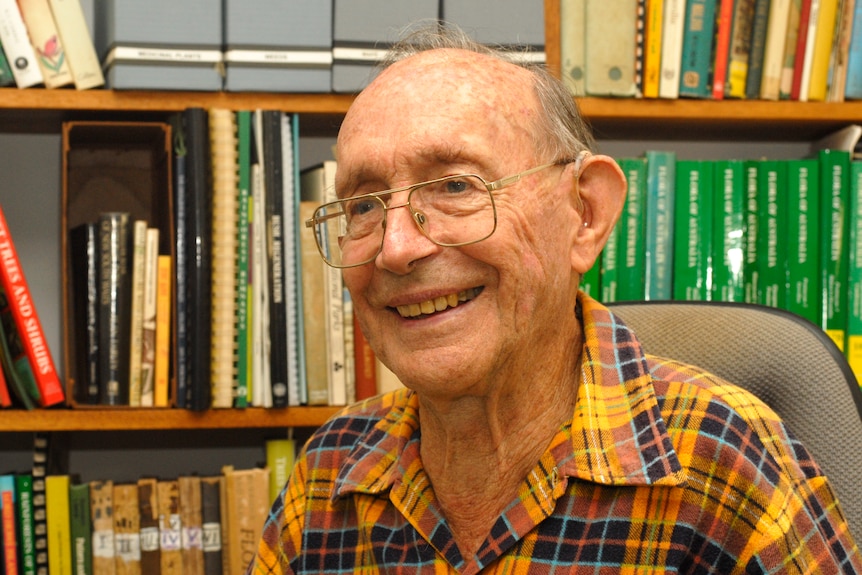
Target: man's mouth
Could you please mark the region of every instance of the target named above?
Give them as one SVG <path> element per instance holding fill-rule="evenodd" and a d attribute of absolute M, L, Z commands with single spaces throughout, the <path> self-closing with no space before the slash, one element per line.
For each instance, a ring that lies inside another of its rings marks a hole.
<path fill-rule="evenodd" d="M 425 316 L 456 307 L 462 303 L 472 300 L 482 291 L 481 287 L 469 289 L 417 303 L 403 305 L 396 308 L 401 317 L 408 318 L 415 318 L 421 316 Z"/>

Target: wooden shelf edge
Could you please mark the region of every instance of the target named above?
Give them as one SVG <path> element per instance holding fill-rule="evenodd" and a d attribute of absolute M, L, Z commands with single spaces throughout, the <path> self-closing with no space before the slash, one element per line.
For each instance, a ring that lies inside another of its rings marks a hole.
<path fill-rule="evenodd" d="M 137 408 L 104 409 L 96 408 L 62 409 L 10 410 L 0 411 L 0 432 L 146 430 L 219 429 L 305 427 L 317 427 L 343 408 L 336 406 L 320 406 L 316 407 L 295 407 L 280 409 L 249 408 L 243 409 L 213 409 L 202 412 L 197 412 L 181 409 L 159 409 Z"/>

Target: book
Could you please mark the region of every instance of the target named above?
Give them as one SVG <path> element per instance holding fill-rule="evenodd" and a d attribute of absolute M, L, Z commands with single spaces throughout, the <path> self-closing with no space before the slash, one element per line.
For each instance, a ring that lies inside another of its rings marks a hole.
<path fill-rule="evenodd" d="M 156 329 L 153 384 L 154 392 L 154 407 L 168 407 L 169 403 L 171 349 L 172 281 L 172 259 L 170 255 L 159 255 L 157 258 Z"/>
<path fill-rule="evenodd" d="M 613 302 L 617 300 L 618 277 L 618 264 L 620 244 L 621 228 L 618 221 L 609 234 L 602 252 L 602 257 L 599 263 L 600 267 L 600 291 L 601 297 L 600 301 L 608 303 Z"/>
<path fill-rule="evenodd" d="M 175 395 L 172 399 L 176 407 L 183 408 L 187 406 L 190 375 L 191 354 L 189 347 L 189 293 L 188 274 L 190 250 L 187 226 L 189 222 L 189 205 L 190 201 L 186 184 L 186 163 L 188 152 L 185 142 L 186 125 L 184 113 L 178 113 L 171 117 L 173 157 L 173 194 L 175 238 L 174 265 L 175 287 L 173 304 L 175 308 L 173 316 L 173 327 L 175 354 L 174 376 L 176 381 Z"/>
<path fill-rule="evenodd" d="M 808 99 L 816 34 L 817 30 L 820 0 L 802 0 L 799 31 L 797 39 L 797 49 L 795 61 L 794 77 L 791 89 L 791 100 L 807 101 Z"/>
<path fill-rule="evenodd" d="M 324 310 L 325 302 L 323 262 L 319 253 L 312 233 L 307 229 L 301 236 L 302 256 L 302 294 L 304 345 L 307 396 L 309 405 L 327 405 L 329 398 L 326 353 L 326 319 Z M 314 200 L 302 200 L 299 207 L 299 224 L 304 226 L 304 222 L 311 218 L 320 201 Z M 309 171 L 303 171 L 301 189 L 304 195 L 309 188 L 309 178 L 313 177 Z"/>
<path fill-rule="evenodd" d="M 637 93 L 637 86 L 635 80 L 635 71 L 637 0 L 585 0 L 585 30 L 584 41 L 585 47 L 584 66 L 586 95 L 603 96 L 634 97 Z"/>
<path fill-rule="evenodd" d="M 661 63 L 659 82 L 659 97 L 674 99 L 679 97 L 679 91 L 682 59 L 682 47 L 685 24 L 685 10 L 686 0 L 664 0 L 662 23 Z"/>
<path fill-rule="evenodd" d="M 271 506 L 286 484 L 294 466 L 296 454 L 296 443 L 294 439 L 290 438 L 280 438 L 276 439 L 269 439 L 265 441 L 266 467 L 269 471 L 269 502 Z"/>
<path fill-rule="evenodd" d="M 179 503 L 179 488 L 177 479 L 158 480 L 157 487 L 157 496 L 159 508 L 159 541 L 161 565 L 161 575 L 183 575 L 182 528 Z"/>
<path fill-rule="evenodd" d="M 86 222 L 70 230 L 69 237 L 70 267 L 72 276 L 74 337 L 75 371 L 75 380 L 74 384 L 75 400 L 83 404 L 99 404 L 99 347 L 98 324 L 99 288 L 98 232 L 95 222 Z"/>
<path fill-rule="evenodd" d="M 585 96 L 585 32 L 586 0 L 560 0 L 560 54 L 562 78 L 574 96 Z"/>
<path fill-rule="evenodd" d="M 79 0 L 48 0 L 60 38 L 63 43 L 67 60 L 73 77 L 75 88 L 79 90 L 84 90 L 98 87 L 104 85 L 104 78 L 95 48 L 92 35 L 89 29 Z"/>
<path fill-rule="evenodd" d="M 51 575 L 73 575 L 72 563 L 70 521 L 70 502 L 69 495 L 70 479 L 69 475 L 63 474 L 56 475 L 50 474 L 45 477 L 46 518 L 47 532 L 48 565 Z"/>
<path fill-rule="evenodd" d="M 113 483 L 113 514 L 116 575 L 136 575 L 141 573 L 140 523 L 140 515 L 137 483 Z"/>
<path fill-rule="evenodd" d="M 849 364 L 858 381 L 862 381 L 862 162 L 857 160 L 851 162 L 850 167 L 849 221 L 848 238 L 848 278 L 847 282 L 848 308 L 845 353 Z"/>
<path fill-rule="evenodd" d="M 28 358 L 39 390 L 41 405 L 45 407 L 65 402 L 65 395 L 57 373 L 53 359 L 45 338 L 41 322 L 19 259 L 2 207 L 0 207 L 0 281 L 9 297 L 9 305 L 21 339 L 22 346 Z"/>
<path fill-rule="evenodd" d="M 779 99 L 788 101 L 791 97 L 796 57 L 797 45 L 799 40 L 800 22 L 803 0 L 790 0 L 788 12 L 788 19 L 785 34 L 785 42 L 783 53 L 781 74 L 779 84 Z"/>
<path fill-rule="evenodd" d="M 827 97 L 833 41 L 839 5 L 839 0 L 819 0 L 819 9 L 817 16 L 813 50 L 811 57 L 808 101 L 825 101 Z"/>
<path fill-rule="evenodd" d="M 720 100 L 724 98 L 726 80 L 728 72 L 728 64 L 734 8 L 735 4 L 734 0 L 719 0 L 716 17 L 714 49 L 713 50 L 712 81 L 712 90 L 711 95 L 713 100 Z"/>
<path fill-rule="evenodd" d="M 358 317 L 354 313 L 354 359 L 355 381 L 355 400 L 360 401 L 377 395 L 376 376 L 376 356 L 361 328 Z"/>
<path fill-rule="evenodd" d="M 68 85 L 73 83 L 73 77 L 67 61 L 64 44 L 59 34 L 48 0 L 17 0 L 21 15 L 25 23 L 31 44 L 37 57 L 36 61 L 42 73 L 43 81 L 46 88 L 56 88 Z"/>
<path fill-rule="evenodd" d="M 22 339 L 12 313 L 10 301 L 0 281 L 0 359 L 7 384 L 11 392 L 25 408 L 31 409 L 40 403 L 40 393 L 37 387 L 32 367 L 23 347 Z"/>
<path fill-rule="evenodd" d="M 743 177 L 743 160 L 716 160 L 713 169 L 714 184 L 713 203 L 714 218 L 713 231 L 713 291 L 711 299 L 715 301 L 742 302 L 744 298 L 743 264 L 745 244 L 745 199 Z"/>
<path fill-rule="evenodd" d="M 36 574 L 41 575 L 48 573 L 48 534 L 46 500 L 46 486 L 45 481 L 48 471 L 49 447 L 49 434 L 36 432 L 33 439 L 33 462 L 31 470 L 32 475 L 33 535 L 34 560 Z"/>
<path fill-rule="evenodd" d="M 99 358 L 100 402 L 107 405 L 127 405 L 129 401 L 129 361 L 130 355 L 132 282 L 130 275 L 129 253 L 131 233 L 128 212 L 106 212 L 99 215 L 99 278 Z"/>
<path fill-rule="evenodd" d="M 140 562 L 142 573 L 148 575 L 159 575 L 161 567 L 159 539 L 158 479 L 152 477 L 142 477 L 137 480 L 137 491 L 139 508 Z"/>
<path fill-rule="evenodd" d="M 845 81 L 845 99 L 849 100 L 862 99 L 862 24 L 856 26 L 855 23 L 862 23 L 862 2 L 857 2 L 854 2 L 854 10 L 852 19 L 854 23 L 852 27 L 850 42 L 848 49 L 847 75 Z"/>
<path fill-rule="evenodd" d="M 757 185 L 759 216 L 757 244 L 759 273 L 758 278 L 758 303 L 781 309 L 786 309 L 787 291 L 787 255 L 788 221 L 786 197 L 787 189 L 787 181 L 786 162 L 782 160 L 761 160 L 758 165 Z"/>
<path fill-rule="evenodd" d="M 2 474 L 0 478 L 0 534 L 2 534 L 2 552 L 0 556 L 4 570 L 7 575 L 16 575 L 19 571 L 19 563 L 17 550 L 18 546 L 18 539 L 16 521 L 16 506 L 17 502 L 15 476 L 11 474 Z"/>
<path fill-rule="evenodd" d="M 15 489 L 17 498 L 15 515 L 17 525 L 18 563 L 20 575 L 32 575 L 36 574 L 35 551 L 35 541 L 33 507 L 33 477 L 31 473 L 20 473 L 15 475 Z"/>
<path fill-rule="evenodd" d="M 0 87 L 11 86 L 15 86 L 15 79 L 13 75 L 12 70 L 6 57 L 5 53 L 2 48 L 2 42 L 0 42 Z"/>
<path fill-rule="evenodd" d="M 734 7 L 728 55 L 727 76 L 725 87 L 725 96 L 731 98 L 744 98 L 748 71 L 749 56 L 751 47 L 751 36 L 754 14 L 755 0 L 736 0 Z"/>
<path fill-rule="evenodd" d="M 128 386 L 128 405 L 135 407 L 141 407 L 142 385 L 143 320 L 144 309 L 145 271 L 147 223 L 144 219 L 132 221 L 130 259 L 131 293 L 129 323 L 128 349 L 120 352 L 128 354 Z"/>
<path fill-rule="evenodd" d="M 645 0 L 645 14 L 643 60 L 642 68 L 643 72 L 643 78 L 642 93 L 644 98 L 659 98 L 659 81 L 661 74 L 662 40 L 662 31 L 664 12 L 664 0 Z"/>
<path fill-rule="evenodd" d="M 298 268 L 300 259 L 299 236 L 300 230 L 296 221 L 296 212 L 300 197 L 299 182 L 299 116 L 295 114 L 282 114 L 282 127 L 281 131 L 283 166 L 282 174 L 283 178 L 284 234 L 284 293 L 286 312 L 287 378 L 287 405 L 294 406 L 306 403 L 304 380 L 299 376 L 302 369 L 304 373 L 304 358 L 300 360 L 302 320 L 299 308 L 301 294 L 299 288 Z"/>
<path fill-rule="evenodd" d="M 744 303 L 758 303 L 759 285 L 759 271 L 758 258 L 759 236 L 762 232 L 759 228 L 759 214 L 763 207 L 759 204 L 760 198 L 758 192 L 758 168 L 759 160 L 745 160 L 743 167 L 743 178 L 745 194 L 745 251 L 743 263 L 744 293 Z"/>
<path fill-rule="evenodd" d="M 793 0 L 771 0 L 768 13 L 762 67 L 762 75 L 759 98 L 770 100 L 778 100 L 780 95 L 780 88 L 785 59 L 785 47 L 788 37 L 788 24 Z"/>
<path fill-rule="evenodd" d="M 849 55 L 855 9 L 856 0 L 840 0 L 837 17 L 830 64 L 831 68 L 828 80 L 826 101 L 833 102 L 841 102 L 845 101 L 846 86 L 848 71 Z"/>
<path fill-rule="evenodd" d="M 39 67 L 35 53 L 31 44 L 26 26 L 16 0 L 0 0 L 0 39 L 6 58 L 15 65 L 11 67 L 17 88 L 28 88 L 43 83 L 42 73 Z"/>
<path fill-rule="evenodd" d="M 674 201 L 673 300 L 687 300 L 706 301 L 710 299 L 712 294 L 712 236 L 713 214 L 713 163 L 707 160 L 680 160 L 676 162 L 675 173 L 676 179 Z"/>
<path fill-rule="evenodd" d="M 253 334 L 253 319 L 251 301 L 249 294 L 250 289 L 252 257 L 250 240 L 251 212 L 251 112 L 246 110 L 236 112 L 237 136 L 237 203 L 238 207 L 237 220 L 236 298 L 236 393 L 234 400 L 234 407 L 247 407 L 249 398 L 249 381 L 252 375 L 251 369 L 252 347 L 250 340 Z"/>
<path fill-rule="evenodd" d="M 179 509 L 181 529 L 181 539 L 182 571 L 184 575 L 202 575 L 204 566 L 203 561 L 201 503 L 201 482 L 198 476 L 185 475 L 178 477 L 177 482 L 179 497 Z"/>
<path fill-rule="evenodd" d="M 716 26 L 716 9 L 720 4 L 720 0 L 686 0 L 685 21 L 681 59 L 681 67 L 679 93 L 680 97 L 707 98 L 712 95 L 711 72 L 713 65 L 713 48 Z"/>
<path fill-rule="evenodd" d="M 90 496 L 90 504 L 92 531 L 92 562 L 94 575 L 112 575 L 116 573 L 115 558 L 115 547 L 113 513 L 113 480 L 95 480 L 89 482 Z"/>
<path fill-rule="evenodd" d="M 224 477 L 220 476 L 209 476 L 200 478 L 201 520 L 201 541 L 203 556 L 203 572 L 207 575 L 221 575 L 223 567 L 221 523 L 221 494 Z"/>
<path fill-rule="evenodd" d="M 620 245 L 618 252 L 617 301 L 639 300 L 644 298 L 645 286 L 644 280 L 645 266 L 644 248 L 645 244 L 647 166 L 645 157 L 625 157 L 618 160 L 627 180 L 627 193 L 624 207 L 617 225 L 620 229 Z"/>
<path fill-rule="evenodd" d="M 763 73 L 763 66 L 769 15 L 771 11 L 772 0 L 755 0 L 753 17 L 751 27 L 751 38 L 749 46 L 748 61 L 744 97 L 748 99 L 756 99 L 760 96 Z"/>
<path fill-rule="evenodd" d="M 270 378 L 270 300 L 269 277 L 270 272 L 268 264 L 265 209 L 267 191 L 264 185 L 262 158 L 263 139 L 262 112 L 258 110 L 253 115 L 251 157 L 251 184 L 252 204 L 249 215 L 252 219 L 251 249 L 253 262 L 250 298 L 252 302 L 252 356 L 251 363 L 253 376 L 250 382 L 250 403 L 257 406 L 272 406 Z"/>
<path fill-rule="evenodd" d="M 352 298 L 348 289 L 345 285 L 343 288 L 343 322 L 345 362 L 344 363 L 345 387 L 345 399 L 347 404 L 355 402 L 356 394 L 355 386 L 356 380 L 355 364 L 354 315 Z"/>
<path fill-rule="evenodd" d="M 844 349 L 847 314 L 847 269 L 849 262 L 847 235 L 849 224 L 848 212 L 850 183 L 850 152 L 844 150 L 824 149 L 817 152 L 820 165 L 820 236 L 826 240 L 820 242 L 820 280 L 819 284 L 821 305 L 819 325 L 843 352 Z"/>
<path fill-rule="evenodd" d="M 0 369 L 0 408 L 6 408 L 11 407 L 12 403 L 11 397 L 6 379 L 6 375 L 4 371 Z"/>
<path fill-rule="evenodd" d="M 160 229 L 153 227 L 148 227 L 146 233 L 144 257 L 143 302 L 141 348 L 141 361 L 140 378 L 141 384 L 140 405 L 144 407 L 152 407 L 155 402 L 155 376 L 156 330 L 158 287 L 158 268 Z"/>
<path fill-rule="evenodd" d="M 253 558 L 262 527 L 269 511 L 269 471 L 261 468 L 235 469 L 231 466 L 225 466 L 222 471 L 225 478 L 225 510 L 230 531 L 224 535 L 228 542 L 226 546 L 230 549 L 227 573 L 242 573 Z"/>
<path fill-rule="evenodd" d="M 656 150 L 646 150 L 647 168 L 647 190 L 645 236 L 645 300 L 672 300 L 673 240 L 674 235 L 673 224 L 673 215 L 676 155 L 674 151 Z"/>
<path fill-rule="evenodd" d="M 787 230 L 787 259 L 788 293 L 786 309 L 817 325 L 819 318 L 819 243 L 820 239 L 819 204 L 819 163 L 816 158 L 787 160 L 787 184 L 785 193 L 787 204 L 788 223 Z"/>
<path fill-rule="evenodd" d="M 93 574 L 92 555 L 92 526 L 90 510 L 90 489 L 88 483 L 75 482 L 70 485 L 69 490 L 71 545 L 73 573 L 77 575 Z"/>

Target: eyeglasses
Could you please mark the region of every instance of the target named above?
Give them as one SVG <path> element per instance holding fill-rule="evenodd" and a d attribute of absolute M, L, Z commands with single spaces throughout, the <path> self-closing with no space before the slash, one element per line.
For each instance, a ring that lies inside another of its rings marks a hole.
<path fill-rule="evenodd" d="M 388 211 L 403 207 L 408 207 L 414 222 L 424 236 L 439 246 L 456 247 L 478 243 L 490 237 L 497 228 L 497 216 L 493 192 L 515 183 L 523 177 L 551 167 L 568 163 L 574 160 L 564 160 L 541 165 L 490 183 L 475 174 L 464 174 L 448 176 L 403 187 L 347 198 L 322 205 L 315 210 L 313 217 L 304 223 L 313 229 L 318 249 L 327 264 L 336 268 L 356 267 L 373 261 L 382 250 Z M 408 191 L 407 202 L 396 205 L 387 205 L 393 194 Z M 582 152 L 576 159 L 576 173 L 580 173 L 580 164 L 587 153 Z"/>

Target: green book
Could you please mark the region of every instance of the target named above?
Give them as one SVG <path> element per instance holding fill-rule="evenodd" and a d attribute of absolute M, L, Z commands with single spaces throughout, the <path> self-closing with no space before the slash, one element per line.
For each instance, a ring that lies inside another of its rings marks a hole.
<path fill-rule="evenodd" d="M 845 354 L 851 367 L 858 381 L 862 382 L 862 161 L 853 161 L 850 165 L 850 190 L 849 203 L 850 223 L 848 233 L 849 237 L 848 282 L 848 307 Z"/>
<path fill-rule="evenodd" d="M 787 184 L 786 189 L 788 225 L 787 232 L 787 264 L 788 286 L 786 309 L 816 324 L 819 317 L 819 193 L 819 163 L 815 158 L 787 161 Z"/>
<path fill-rule="evenodd" d="M 708 301 L 711 296 L 711 278 L 713 206 L 713 186 L 712 163 L 705 160 L 679 160 L 676 165 L 676 181 L 674 207 L 673 296 L 675 300 Z"/>
<path fill-rule="evenodd" d="M 15 475 L 15 488 L 17 496 L 16 507 L 16 516 L 18 540 L 18 568 L 20 575 L 35 575 L 36 571 L 35 555 L 36 551 L 35 547 L 33 501 L 33 476 L 27 473 Z"/>
<path fill-rule="evenodd" d="M 821 224 L 820 265 L 820 326 L 843 351 L 847 317 L 847 275 L 849 258 L 848 254 L 847 233 L 849 225 L 848 211 L 850 168 L 850 153 L 844 150 L 819 150 L 820 172 L 820 220 Z"/>
<path fill-rule="evenodd" d="M 602 257 L 599 264 L 600 268 L 600 291 L 601 295 L 600 300 L 605 303 L 617 301 L 618 274 L 618 253 L 620 245 L 620 222 L 618 221 L 609 235 L 605 245 L 602 251 Z"/>
<path fill-rule="evenodd" d="M 595 299 L 600 299 L 600 279 L 601 253 L 591 268 L 582 276 L 579 288 L 589 296 Z"/>
<path fill-rule="evenodd" d="M 673 246 L 673 217 L 676 155 L 674 151 L 647 150 L 646 154 L 647 166 L 647 197 L 645 233 L 645 300 L 672 300 Z"/>
<path fill-rule="evenodd" d="M 238 168 L 238 209 L 237 232 L 237 275 L 236 322 L 237 344 L 236 391 L 233 405 L 240 408 L 248 406 L 251 350 L 249 336 L 253 333 L 251 323 L 251 303 L 249 297 L 249 264 L 250 186 L 251 157 L 250 150 L 251 124 L 251 113 L 247 111 L 237 111 Z"/>
<path fill-rule="evenodd" d="M 744 301 L 744 283 L 743 268 L 745 245 L 745 213 L 744 165 L 742 160 L 715 160 L 713 166 L 713 215 L 712 265 L 713 269 L 712 301 L 739 302 Z"/>
<path fill-rule="evenodd" d="M 645 293 L 645 247 L 646 199 L 647 169 L 645 157 L 637 158 L 622 158 L 618 161 L 627 179 L 627 195 L 624 207 L 617 225 L 620 229 L 620 241 L 617 253 L 618 257 L 617 270 L 617 301 L 643 300 Z"/>
<path fill-rule="evenodd" d="M 0 86 L 12 86 L 16 83 L 6 55 L 1 44 L 0 47 Z"/>
<path fill-rule="evenodd" d="M 89 483 L 76 483 L 69 486 L 69 504 L 72 563 L 74 575 L 89 575 L 93 574 L 91 527 Z"/>
<path fill-rule="evenodd" d="M 745 208 L 744 212 L 745 222 L 745 248 L 743 265 L 744 303 L 758 303 L 759 278 L 758 259 L 759 207 L 758 186 L 758 168 L 759 160 L 746 160 L 744 164 L 744 176 Z"/>
<path fill-rule="evenodd" d="M 761 160 L 758 165 L 757 187 L 759 214 L 757 245 L 758 287 L 758 303 L 781 309 L 786 308 L 787 280 L 786 257 L 787 241 L 786 166 L 784 160 Z"/>

